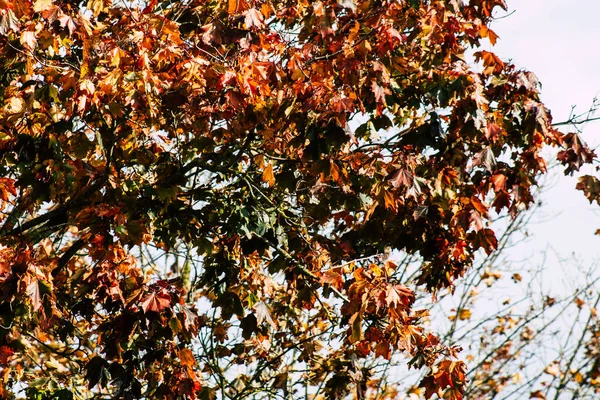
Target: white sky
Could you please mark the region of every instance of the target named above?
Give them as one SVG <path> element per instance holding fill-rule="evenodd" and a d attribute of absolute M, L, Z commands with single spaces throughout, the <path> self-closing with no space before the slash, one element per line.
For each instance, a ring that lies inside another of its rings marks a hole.
<path fill-rule="evenodd" d="M 503 60 L 511 59 L 517 66 L 535 72 L 542 84 L 542 100 L 551 109 L 555 122 L 567 120 L 572 106 L 576 104 L 578 113 L 587 111 L 594 97 L 600 94 L 600 53 L 598 49 L 600 38 L 600 0 L 507 0 L 509 11 L 515 13 L 492 23 L 492 29 L 501 37 L 492 49 Z M 549 244 L 560 256 L 570 258 L 573 253 L 586 265 L 600 256 L 600 236 L 593 234 L 600 226 L 600 207 L 595 204 L 591 206 L 581 191 L 575 191 L 576 178 L 567 178 L 561 173 L 553 181 L 551 186 L 542 198 L 545 221 L 531 226 L 532 239 L 518 249 L 522 256 L 532 255 L 537 257 Z M 594 122 L 583 127 L 583 137 L 593 147 L 600 145 L 600 123 Z M 550 268 L 557 265 L 556 257 L 551 263 Z M 502 11 L 497 16 L 506 14 Z"/>

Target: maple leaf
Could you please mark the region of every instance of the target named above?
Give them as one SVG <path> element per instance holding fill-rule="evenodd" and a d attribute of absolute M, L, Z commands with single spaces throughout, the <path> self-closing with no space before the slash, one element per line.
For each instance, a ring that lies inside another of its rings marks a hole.
<path fill-rule="evenodd" d="M 31 50 L 35 49 L 35 48 L 37 44 L 37 39 L 35 35 L 35 32 L 27 30 L 22 32 L 21 35 L 20 41 L 22 45 L 26 47 L 27 49 Z"/>
<path fill-rule="evenodd" d="M 263 301 L 259 301 L 261 302 L 256 303 L 254 307 L 256 317 L 258 325 L 262 324 L 263 322 L 267 322 L 273 329 L 277 329 L 277 325 L 272 318 L 271 313 L 267 305 Z"/>
<path fill-rule="evenodd" d="M 390 92 L 385 88 L 379 85 L 376 81 L 372 81 L 371 86 L 372 91 L 373 89 L 373 93 L 377 102 L 380 103 L 385 104 L 386 100 L 385 95 Z"/>
<path fill-rule="evenodd" d="M 394 174 L 390 180 L 394 187 L 400 187 L 402 186 L 407 187 L 411 187 L 413 184 L 413 174 L 405 169 L 398 169 Z"/>
<path fill-rule="evenodd" d="M 485 166 L 488 171 L 493 171 L 496 166 L 496 159 L 494 154 L 491 148 L 485 147 L 481 152 L 477 153 L 473 159 L 473 166 L 477 166 L 481 165 Z"/>
<path fill-rule="evenodd" d="M 165 309 L 171 307 L 171 298 L 169 294 L 163 291 L 158 291 L 149 293 L 141 299 L 141 306 L 144 312 L 147 313 L 151 311 L 159 313 Z"/>
<path fill-rule="evenodd" d="M 0 346 L 0 364 L 5 366 L 8 365 L 9 360 L 11 356 L 13 356 L 15 352 L 14 351 L 11 347 L 4 345 L 5 346 Z"/>
<path fill-rule="evenodd" d="M 482 26 L 479 31 L 479 33 L 481 37 L 488 38 L 491 44 L 495 45 L 497 40 L 499 37 L 497 34 L 486 26 Z"/>
<path fill-rule="evenodd" d="M 244 0 L 228 0 L 228 13 L 231 14 L 237 14 L 244 11 L 245 10 L 249 7 L 249 5 L 248 1 Z"/>
<path fill-rule="evenodd" d="M 322 276 L 321 277 L 321 281 L 324 283 L 329 284 L 333 287 L 339 290 L 343 287 L 344 282 L 343 280 L 343 276 L 339 273 L 332 270 L 327 270 L 329 271 L 324 272 Z"/>
<path fill-rule="evenodd" d="M 38 280 L 33 277 L 31 281 L 27 286 L 27 294 L 32 302 L 34 311 L 38 311 L 42 305 L 42 301 L 40 289 Z"/>
<path fill-rule="evenodd" d="M 498 73 L 502 71 L 504 67 L 504 64 L 494 53 L 483 50 L 475 53 L 474 54 L 476 61 L 483 60 L 484 66 L 486 67 L 484 71 L 487 74 Z"/>
<path fill-rule="evenodd" d="M 485 135 L 486 139 L 495 142 L 499 139 L 501 134 L 502 134 L 502 129 L 496 124 L 492 122 L 488 122 L 487 127 L 486 125 Z"/>
<path fill-rule="evenodd" d="M 33 10 L 36 12 L 40 13 L 45 11 L 53 7 L 53 0 L 35 0 L 33 6 Z"/>
<path fill-rule="evenodd" d="M 538 390 L 537 391 L 531 392 L 529 398 L 532 399 L 540 399 L 545 400 L 546 398 L 545 394 L 542 391 Z"/>
<path fill-rule="evenodd" d="M 17 195 L 17 191 L 15 187 L 15 182 L 13 179 L 7 178 L 0 178 L 0 199 L 4 201 L 8 201 L 10 197 L 10 195 L 15 196 Z"/>
<path fill-rule="evenodd" d="M 275 179 L 273 171 L 272 163 L 268 163 L 266 167 L 264 169 L 262 175 L 262 181 L 267 183 L 269 186 L 273 186 L 275 183 Z"/>
<path fill-rule="evenodd" d="M 186 348 L 182 349 L 178 351 L 178 356 L 181 364 L 188 367 L 193 367 L 196 363 L 196 361 L 192 351 Z"/>
<path fill-rule="evenodd" d="M 396 307 L 400 305 L 404 306 L 412 302 L 414 298 L 414 292 L 404 285 L 400 284 L 396 284 L 398 285 L 389 286 L 386 292 L 386 301 L 388 306 Z"/>
<path fill-rule="evenodd" d="M 254 8 L 250 8 L 243 13 L 245 16 L 245 25 L 247 29 L 255 28 L 259 29 L 264 26 L 263 22 L 263 18 L 262 14 L 258 10 Z"/>

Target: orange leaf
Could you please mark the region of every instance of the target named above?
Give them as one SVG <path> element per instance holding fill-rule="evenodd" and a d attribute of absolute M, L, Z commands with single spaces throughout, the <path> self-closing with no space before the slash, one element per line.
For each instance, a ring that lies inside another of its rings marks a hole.
<path fill-rule="evenodd" d="M 196 362 L 193 354 L 191 350 L 184 348 L 179 351 L 178 354 L 181 364 L 188 367 L 192 367 L 194 366 Z"/>
<path fill-rule="evenodd" d="M 272 165 L 269 163 L 263 171 L 262 177 L 262 181 L 267 183 L 269 186 L 273 186 L 275 182 L 275 179 Z"/>
<path fill-rule="evenodd" d="M 384 190 L 384 197 L 385 207 L 394 211 L 395 212 L 397 212 L 397 208 L 396 201 L 392 193 L 386 190 Z"/>
<path fill-rule="evenodd" d="M 483 38 L 487 37 L 491 44 L 494 45 L 499 37 L 494 31 L 490 29 L 486 26 L 482 26 L 479 31 L 480 34 Z"/>
<path fill-rule="evenodd" d="M 247 1 L 245 0 L 228 0 L 228 13 L 231 15 L 240 13 L 248 9 L 249 5 Z"/>
<path fill-rule="evenodd" d="M 485 67 L 484 73 L 490 74 L 493 73 L 500 73 L 504 67 L 504 64 L 494 53 L 486 51 L 481 51 L 474 54 L 476 58 L 476 61 L 482 60 Z"/>

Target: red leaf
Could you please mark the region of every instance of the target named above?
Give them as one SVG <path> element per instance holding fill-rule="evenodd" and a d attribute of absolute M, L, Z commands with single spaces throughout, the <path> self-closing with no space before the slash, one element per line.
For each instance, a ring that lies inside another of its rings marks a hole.
<path fill-rule="evenodd" d="M 149 294 L 143 298 L 141 306 L 144 311 L 144 313 L 148 313 L 150 311 L 156 312 L 160 312 L 166 308 L 170 307 L 171 303 L 171 298 L 169 294 L 162 291 L 154 292 Z"/>
<path fill-rule="evenodd" d="M 0 364 L 7 365 L 8 363 L 8 359 L 14 354 L 14 350 L 11 348 L 7 346 L 1 346 L 0 349 Z"/>

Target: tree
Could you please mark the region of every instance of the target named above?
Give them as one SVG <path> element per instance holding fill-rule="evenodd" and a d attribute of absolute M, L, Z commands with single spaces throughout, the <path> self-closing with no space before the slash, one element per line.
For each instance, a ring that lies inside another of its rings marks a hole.
<path fill-rule="evenodd" d="M 399 353 L 409 355 L 411 367 L 429 370 L 421 381 L 426 397 L 463 398 L 466 368 L 455 347 L 445 345 L 421 324 L 427 312 L 414 308 L 415 288 L 408 287 L 397 264 L 385 258 L 388 249 L 397 249 L 420 259 L 417 283 L 434 295 L 468 272 L 478 249 L 492 254 L 498 241 L 488 223 L 494 213 L 515 216 L 535 201 L 531 191 L 547 164 L 539 152 L 544 145 L 563 147 L 558 156 L 570 174 L 596 156 L 576 135 L 557 132 L 539 96 L 537 78 L 478 47 L 484 38 L 493 44 L 498 36 L 488 27 L 494 8 L 505 6 L 503 0 L 439 1 L 160 1 L 138 2 L 25 0 L 3 1 L 0 16 L 2 110 L 0 114 L 0 197 L 2 206 L 0 240 L 0 359 L 5 398 L 21 381 L 35 398 L 107 397 L 158 398 L 294 397 L 322 393 L 327 397 L 364 396 L 372 382 L 366 361 Z M 591 201 L 600 196 L 599 180 L 588 175 L 579 184 Z M 464 62 L 467 50 L 474 50 L 480 71 Z"/>
<path fill-rule="evenodd" d="M 499 233 L 498 247 L 494 253 L 478 259 L 455 286 L 455 292 L 440 292 L 437 303 L 431 304 L 428 292 L 416 290 L 416 303 L 429 309 L 428 325 L 436 330 L 442 344 L 463 346 L 460 356 L 468 364 L 464 398 L 486 399 L 596 399 L 600 390 L 598 351 L 598 285 L 597 262 L 587 267 L 578 259 L 562 260 L 565 278 L 558 277 L 556 269 L 547 272 L 547 256 L 536 262 L 522 254 L 515 261 L 513 246 L 522 245 L 529 235 L 527 228 L 536 222 L 539 206 L 535 205 L 504 224 L 497 220 L 494 224 Z M 425 391 L 417 386 L 423 377 L 422 371 L 406 371 L 406 362 L 399 354 L 387 360 L 369 360 L 368 368 L 378 372 L 371 383 L 369 394 L 371 399 L 420 399 Z M 405 257 L 397 264 L 403 271 L 407 285 L 417 275 L 419 262 L 417 258 Z M 547 283 L 559 280 L 562 284 L 559 290 L 548 290 Z"/>

